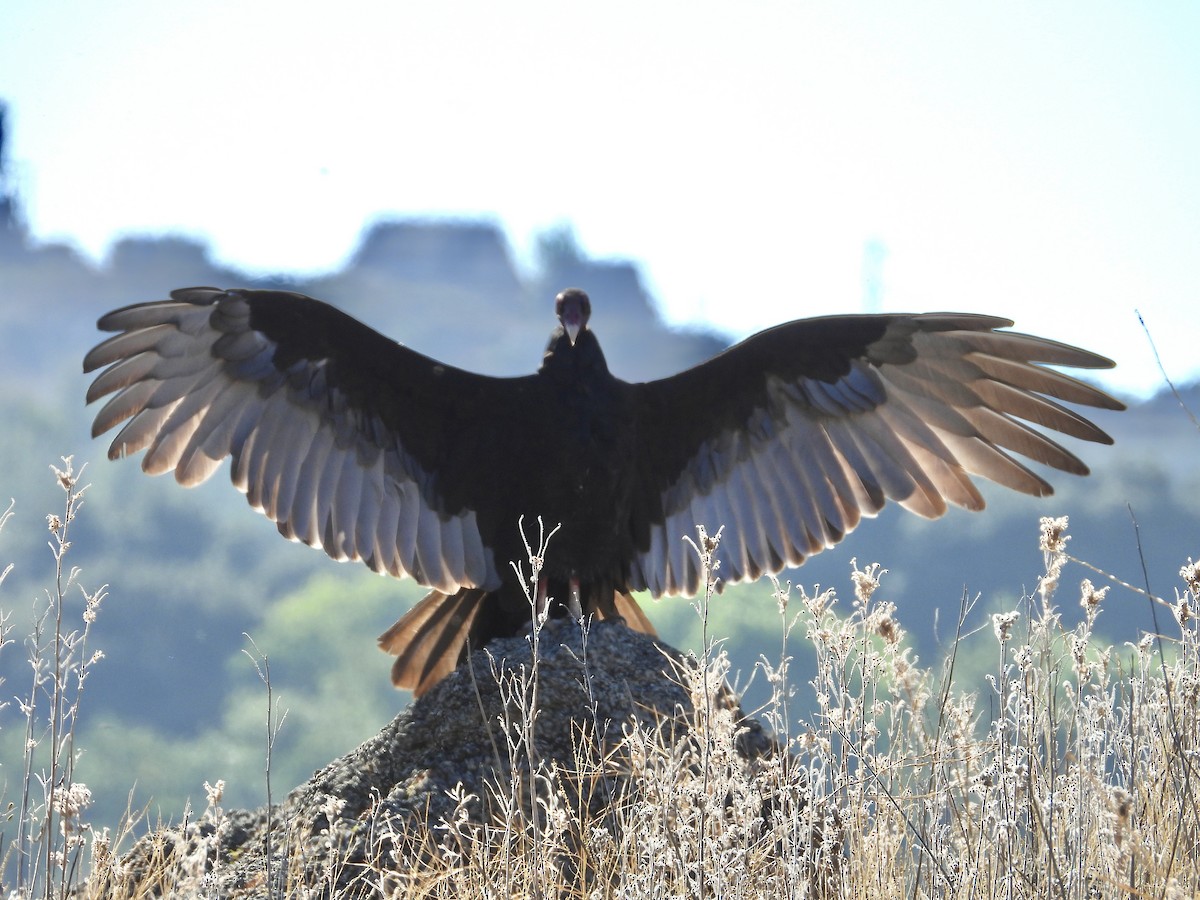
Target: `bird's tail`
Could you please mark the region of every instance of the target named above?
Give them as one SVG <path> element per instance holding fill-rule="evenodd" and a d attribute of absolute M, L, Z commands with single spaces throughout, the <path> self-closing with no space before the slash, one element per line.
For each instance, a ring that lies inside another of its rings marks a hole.
<path fill-rule="evenodd" d="M 654 627 L 645 614 L 638 603 L 630 594 L 618 591 L 614 593 L 614 607 L 616 614 L 623 619 L 627 627 L 652 637 L 656 637 L 657 633 Z"/>
<path fill-rule="evenodd" d="M 490 592 L 475 588 L 463 588 L 453 595 L 433 590 L 378 638 L 380 649 L 397 656 L 392 668 L 392 682 L 397 688 L 410 690 L 419 697 L 452 671 L 462 662 L 469 640 L 473 649 L 479 649 L 489 640 L 501 634 L 512 633 L 515 629 L 499 627 L 485 611 L 480 615 Z M 629 628 L 653 636 L 657 635 L 654 627 L 631 595 L 616 590 L 611 606 L 601 603 L 594 611 L 601 620 L 619 616 Z"/>
<path fill-rule="evenodd" d="M 464 648 L 487 591 L 475 588 L 464 588 L 451 595 L 433 590 L 378 638 L 380 649 L 397 656 L 392 668 L 392 682 L 398 688 L 411 690 L 418 697 L 455 669 L 461 660 Z"/>

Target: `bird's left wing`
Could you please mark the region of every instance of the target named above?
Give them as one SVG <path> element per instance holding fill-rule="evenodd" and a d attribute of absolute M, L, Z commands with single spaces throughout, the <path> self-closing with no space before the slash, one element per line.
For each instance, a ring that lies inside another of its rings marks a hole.
<path fill-rule="evenodd" d="M 98 327 L 117 333 L 86 354 L 84 372 L 103 369 L 87 391 L 88 403 L 112 394 L 95 418 L 93 436 L 125 422 L 110 446 L 110 459 L 145 450 L 141 468 L 152 475 L 173 471 L 180 484 L 195 485 L 209 478 L 226 456 L 232 457 L 231 480 L 287 537 L 320 547 L 335 559 L 361 560 L 376 571 L 409 577 L 448 594 L 462 587 L 495 588 L 500 580 L 492 554 L 481 538 L 471 488 L 480 483 L 452 470 L 472 434 L 486 410 L 498 407 L 503 382 L 446 366 L 399 345 L 324 303 L 290 292 L 195 288 L 172 292 L 171 300 L 130 306 L 103 316 Z"/>
<path fill-rule="evenodd" d="M 1116 410 L 1123 405 L 1099 390 L 1041 364 L 1091 368 L 1111 367 L 1109 360 L 1083 350 L 1036 337 L 996 329 L 1012 326 L 1008 320 L 969 314 L 832 316 L 793 322 L 759 333 L 704 364 L 663 380 L 632 386 L 638 405 L 639 488 L 631 524 L 638 550 L 628 572 L 630 589 L 647 589 L 653 594 L 694 594 L 700 586 L 696 556 L 682 539 L 700 525 L 726 528 L 718 553 L 720 579 L 734 583 L 793 565 L 841 540 L 865 516 L 874 516 L 889 498 L 926 517 L 941 516 L 949 503 L 980 510 L 984 501 L 969 476 L 981 476 L 1027 494 L 1046 495 L 1053 489 L 1013 455 L 1068 472 L 1086 474 L 1084 463 L 1028 423 L 1085 440 L 1112 443 L 1101 429 L 1055 400 Z"/>

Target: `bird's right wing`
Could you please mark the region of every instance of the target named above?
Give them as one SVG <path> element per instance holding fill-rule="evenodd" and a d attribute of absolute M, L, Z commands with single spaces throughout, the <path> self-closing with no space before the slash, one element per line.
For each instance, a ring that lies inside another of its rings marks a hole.
<path fill-rule="evenodd" d="M 84 372 L 104 368 L 87 391 L 88 402 L 112 395 L 95 417 L 93 436 L 125 423 L 109 447 L 110 459 L 146 450 L 141 468 L 152 475 L 173 471 L 179 483 L 191 486 L 209 478 L 225 457 L 232 457 L 232 483 L 289 538 L 320 547 L 335 559 L 361 560 L 374 570 L 404 576 L 449 595 L 462 588 L 495 588 L 501 581 L 491 552 L 482 539 L 475 511 L 487 499 L 477 471 L 467 472 L 471 446 L 519 379 L 493 379 L 446 366 L 399 345 L 324 303 L 289 292 L 195 288 L 172 292 L 172 300 L 128 306 L 102 317 L 99 328 L 117 332 L 85 357 Z"/>

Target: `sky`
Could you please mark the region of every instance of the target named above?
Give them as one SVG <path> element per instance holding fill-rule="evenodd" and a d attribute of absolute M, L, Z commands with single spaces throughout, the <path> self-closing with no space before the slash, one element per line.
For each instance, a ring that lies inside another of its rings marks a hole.
<path fill-rule="evenodd" d="M 368 223 L 381 217 L 486 217 L 504 228 L 520 266 L 532 268 L 537 234 L 569 223 L 587 254 L 635 261 L 669 322 L 709 324 L 735 338 L 785 320 L 841 312 L 963 310 L 1007 316 L 1021 329 L 1084 345 L 1119 361 L 1105 383 L 1120 391 L 1145 394 L 1164 383 L 1135 311 L 1142 313 L 1170 377 L 1183 383 L 1200 375 L 1200 3 L 939 3 L 905 2 L 456 2 L 330 3 L 8 0 L 0 8 L 0 93 L 10 110 L 10 169 L 37 239 L 71 242 L 98 261 L 121 235 L 171 232 L 208 240 L 218 261 L 256 273 L 327 271 L 346 261 Z"/>

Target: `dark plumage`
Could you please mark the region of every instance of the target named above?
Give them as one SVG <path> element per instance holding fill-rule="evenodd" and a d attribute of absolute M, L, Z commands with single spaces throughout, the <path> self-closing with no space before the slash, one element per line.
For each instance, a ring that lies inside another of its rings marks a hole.
<path fill-rule="evenodd" d="M 590 302 L 582 290 L 566 290 L 555 300 L 559 321 L 536 375 L 491 378 L 444 365 L 389 340 L 339 311 L 304 295 L 275 291 L 194 288 L 172 292 L 172 300 L 125 307 L 101 318 L 99 328 L 116 333 L 84 358 L 85 373 L 104 368 L 88 390 L 88 402 L 112 394 L 93 423 L 96 436 L 125 421 L 110 448 L 110 459 L 145 449 L 142 468 L 153 475 L 171 470 L 184 486 L 200 483 L 231 455 L 233 482 L 286 536 L 431 588 L 431 593 L 379 639 L 396 656 L 392 681 L 420 694 L 455 667 L 467 649 L 527 626 L 530 607 L 508 563 L 526 558 L 517 518 L 563 525 L 547 553 L 543 590 L 560 601 L 577 596 L 582 611 L 654 632 L 629 592 L 691 595 L 700 587 L 698 562 L 683 539 L 699 524 L 726 529 L 718 554 L 722 579 L 732 583 L 779 570 L 836 543 L 889 498 L 928 518 L 942 515 L 950 502 L 976 511 L 985 505 L 969 475 L 982 476 L 1027 494 L 1049 495 L 1050 485 L 1015 459 L 1018 455 L 1076 475 L 1088 472 L 1080 460 L 1025 422 L 1095 443 L 1112 443 L 1105 432 L 1055 400 L 1108 409 L 1123 407 L 1107 394 L 1040 364 L 1103 369 L 1112 361 L 1077 348 L 1007 331 L 1008 320 L 971 314 L 840 316 L 790 322 L 760 333 L 700 365 L 666 379 L 633 385 L 611 376 L 589 322 Z"/>

